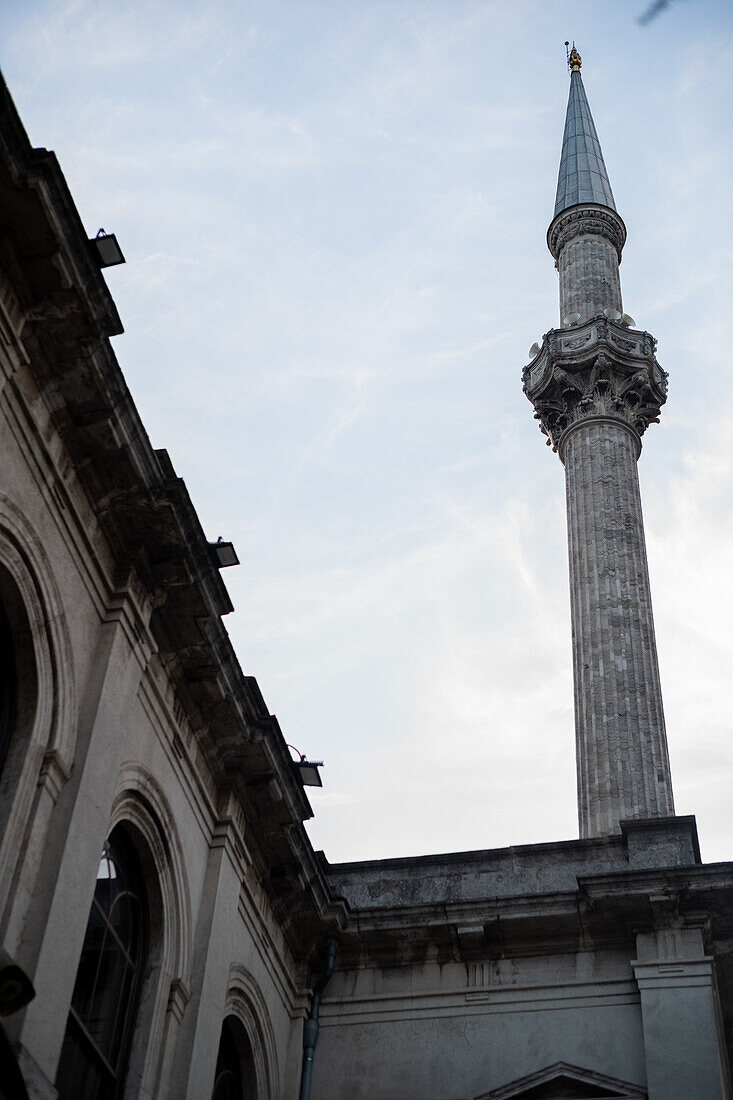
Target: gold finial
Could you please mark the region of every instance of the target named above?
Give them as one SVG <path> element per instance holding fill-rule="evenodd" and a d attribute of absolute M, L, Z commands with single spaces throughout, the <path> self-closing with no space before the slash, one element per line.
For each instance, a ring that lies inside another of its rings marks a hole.
<path fill-rule="evenodd" d="M 582 63 L 581 57 L 576 48 L 574 41 L 570 52 L 568 60 L 571 72 L 576 72 L 581 69 Z"/>

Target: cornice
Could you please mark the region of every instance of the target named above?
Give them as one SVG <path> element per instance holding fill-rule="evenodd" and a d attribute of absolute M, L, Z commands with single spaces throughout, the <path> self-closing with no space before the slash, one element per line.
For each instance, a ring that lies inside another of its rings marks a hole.
<path fill-rule="evenodd" d="M 547 232 L 547 245 L 556 262 L 566 244 L 578 236 L 591 235 L 603 237 L 611 242 L 616 250 L 619 264 L 627 235 L 625 224 L 619 215 L 608 207 L 592 204 L 582 204 L 562 210 L 552 221 Z"/>
<path fill-rule="evenodd" d="M 592 943 L 594 948 L 632 948 L 638 932 L 655 930 L 660 922 L 658 895 L 674 897 L 674 920 L 699 924 L 702 914 L 715 936 L 733 937 L 733 922 L 729 901 L 733 883 L 733 863 L 618 871 L 577 876 L 575 890 L 503 897 L 485 896 L 459 903 L 437 900 L 432 904 L 396 906 L 353 910 L 340 937 L 339 967 L 401 965 L 423 960 L 427 953 L 438 962 L 466 962 L 477 959 L 560 954 L 577 951 Z"/>

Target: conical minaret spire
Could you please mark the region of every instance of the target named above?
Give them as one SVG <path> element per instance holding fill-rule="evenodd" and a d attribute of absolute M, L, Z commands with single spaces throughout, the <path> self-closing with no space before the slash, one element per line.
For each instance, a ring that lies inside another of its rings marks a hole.
<path fill-rule="evenodd" d="M 561 320 L 572 316 L 576 323 L 609 309 L 622 313 L 622 303 L 619 266 L 626 235 L 624 223 L 617 212 L 600 144 L 582 81 L 580 56 L 574 45 L 570 57 L 571 77 L 553 221 L 548 231 L 548 245 L 555 258 L 559 274 L 560 306 Z"/>
<path fill-rule="evenodd" d="M 580 73 L 581 63 L 580 56 L 574 46 L 570 59 L 571 79 L 563 140 L 554 214 L 556 216 L 569 207 L 582 203 L 591 203 L 616 209 L 606 167 Z"/>
<path fill-rule="evenodd" d="M 634 322 L 622 313 L 619 265 L 627 231 L 617 211 L 580 73 L 581 58 L 574 46 L 570 56 L 571 82 L 555 208 L 547 239 L 559 273 L 561 327 L 546 334 L 541 349 L 523 372 L 524 387 L 543 430 L 565 465 L 569 548 L 579 821 L 581 837 L 598 836 L 614 831 L 624 819 L 666 816 L 674 813 L 652 612 L 637 466 L 643 431 L 656 420 L 666 397 L 666 375 L 657 362 L 653 337 L 630 327 Z"/>

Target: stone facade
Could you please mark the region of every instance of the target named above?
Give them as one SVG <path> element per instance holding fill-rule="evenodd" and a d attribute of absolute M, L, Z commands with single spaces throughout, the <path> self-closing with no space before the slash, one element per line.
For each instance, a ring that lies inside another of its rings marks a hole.
<path fill-rule="evenodd" d="M 384 1100 L 479 1100 L 490 1097 L 648 1097 L 652 1100 L 712 1100 L 729 1096 L 726 1053 L 716 1038 L 723 1029 L 719 991 L 730 976 L 721 966 L 719 931 L 729 926 L 731 866 L 702 868 L 692 818 L 627 822 L 617 835 L 601 839 L 329 867 L 330 886 L 349 901 L 351 913 L 340 942 L 340 964 L 323 1005 L 314 1094 L 321 1100 L 380 1097 Z M 716 896 L 722 909 L 713 917 Z"/>
<path fill-rule="evenodd" d="M 0 509 L 0 600 L 11 638 L 17 685 L 13 725 L 0 773 L 0 944 L 33 981 L 35 999 L 3 1022 L 32 1097 L 56 1097 L 56 1075 L 105 838 L 121 829 L 136 850 L 145 878 L 149 947 L 126 1074 L 125 1096 L 198 1100 L 211 1095 L 223 1021 L 234 1020 L 240 1030 L 254 1096 L 273 1099 L 298 1094 L 302 1022 L 324 938 L 339 929 L 346 906 L 331 893 L 302 826 L 312 812 L 279 728 L 252 678 L 242 674 L 222 622 L 231 604 L 191 502 L 166 453 L 152 450 L 109 343 L 122 327 L 53 154 L 31 148 L 4 86 L 0 88 Z M 3 662 L 3 693 L 12 676 Z"/>

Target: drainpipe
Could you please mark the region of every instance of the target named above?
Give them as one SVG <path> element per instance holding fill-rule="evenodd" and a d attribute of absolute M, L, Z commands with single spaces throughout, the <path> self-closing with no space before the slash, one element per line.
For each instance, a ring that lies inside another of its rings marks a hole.
<path fill-rule="evenodd" d="M 313 991 L 309 1015 L 304 1021 L 303 1030 L 303 1054 L 302 1073 L 299 1100 L 310 1100 L 313 1068 L 314 1051 L 318 1040 L 319 1026 L 318 1020 L 322 993 L 333 974 L 337 947 L 336 942 L 332 939 L 329 943 L 325 968 Z"/>

